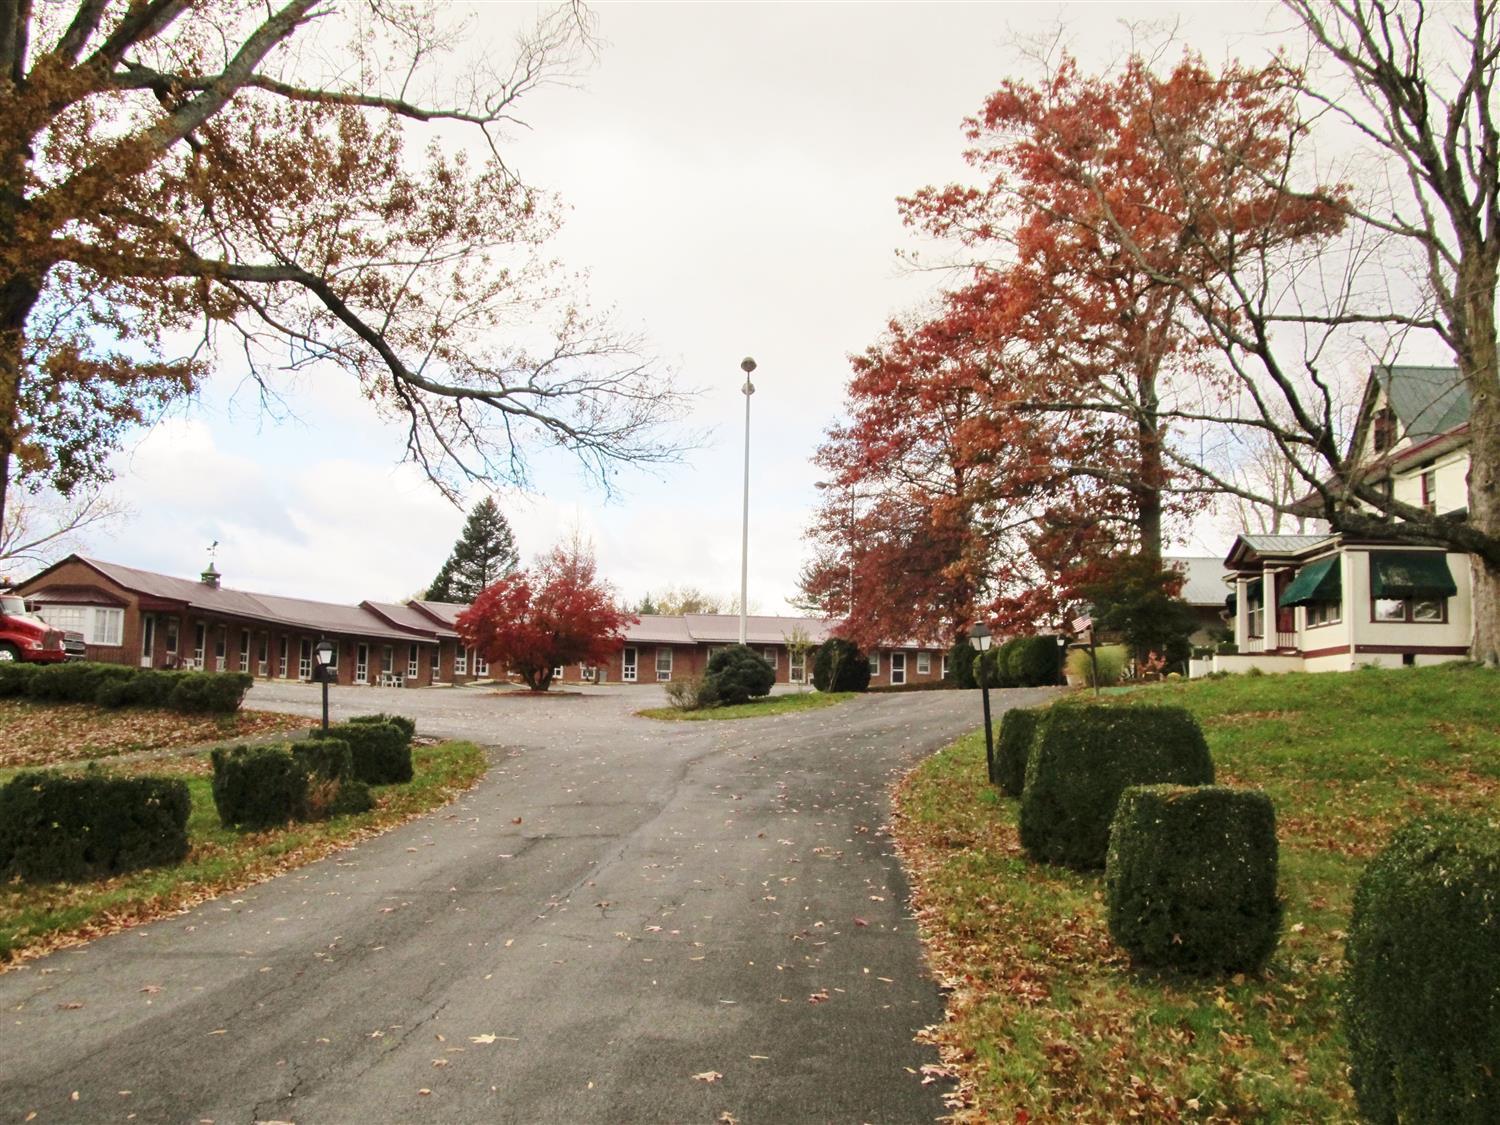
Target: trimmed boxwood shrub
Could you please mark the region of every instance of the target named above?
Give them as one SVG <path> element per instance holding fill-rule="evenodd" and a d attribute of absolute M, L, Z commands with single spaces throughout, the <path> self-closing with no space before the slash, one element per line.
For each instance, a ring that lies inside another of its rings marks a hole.
<path fill-rule="evenodd" d="M 1006 644 L 1003 673 L 1013 686 L 1029 687 L 1053 685 L 1059 683 L 1061 663 L 1060 647 L 1055 636 L 1040 635 L 1015 638 Z"/>
<path fill-rule="evenodd" d="M 346 742 L 351 752 L 354 777 L 368 785 L 382 785 L 410 781 L 414 773 L 409 738 L 405 726 L 389 722 L 362 721 L 333 724 L 325 735 L 321 730 L 311 731 L 312 739 L 332 738 Z"/>
<path fill-rule="evenodd" d="M 94 702 L 97 691 L 102 684 L 122 673 L 129 675 L 130 669 L 123 666 L 86 662 L 67 662 L 50 665 L 38 665 L 27 685 L 27 694 L 33 699 L 49 702 Z"/>
<path fill-rule="evenodd" d="M 367 784 L 356 777 L 350 746 L 345 740 L 331 738 L 315 739 L 291 743 L 290 749 L 292 756 L 308 778 L 305 807 L 298 814 L 305 819 L 317 820 L 332 816 L 365 812 L 374 806 L 374 801 Z"/>
<path fill-rule="evenodd" d="M 978 686 L 974 676 L 974 660 L 979 652 L 966 637 L 960 637 L 950 649 L 948 665 L 949 676 L 959 688 L 970 689 Z"/>
<path fill-rule="evenodd" d="M 870 671 L 867 657 L 851 642 L 843 638 L 831 638 L 818 647 L 813 665 L 813 681 L 816 689 L 825 692 L 865 692 L 869 687 Z"/>
<path fill-rule="evenodd" d="M 188 854 L 187 822 L 191 804 L 186 783 L 179 779 L 111 776 L 92 768 L 79 777 L 47 772 L 21 772 L 0 789 L 0 881 L 16 876 L 35 882 L 105 877 L 144 867 L 179 862 Z"/>
<path fill-rule="evenodd" d="M 0 663 L 0 697 L 13 697 L 27 695 L 30 681 L 40 666 L 33 664 L 10 661 Z"/>
<path fill-rule="evenodd" d="M 1263 792 L 1215 786 L 1147 785 L 1128 788 L 1122 794 L 1111 826 L 1105 878 L 1109 930 L 1136 964 L 1202 973 L 1258 971 L 1275 949 L 1283 910 L 1277 891 L 1278 859 L 1274 805 Z"/>
<path fill-rule="evenodd" d="M 715 652 L 708 662 L 704 686 L 711 691 L 716 702 L 723 705 L 741 704 L 770 693 L 775 681 L 775 671 L 763 657 L 746 646 L 736 645 Z"/>
<path fill-rule="evenodd" d="M 212 793 L 221 821 L 225 826 L 258 829 L 282 825 L 300 816 L 307 804 L 308 772 L 285 746 L 217 747 L 211 754 L 213 769 Z"/>
<path fill-rule="evenodd" d="M 1357 885 L 1345 953 L 1344 1020 L 1350 1050 L 1351 1080 L 1362 1117 L 1371 1122 L 1491 1123 L 1500 1120 L 1500 881 L 1500 827 L 1491 819 L 1444 817 L 1407 823 L 1369 864 Z"/>
<path fill-rule="evenodd" d="M 238 710 L 253 681 L 251 674 L 234 672 L 184 672 L 174 686 L 168 704 L 175 710 L 191 713 L 232 713 Z"/>
<path fill-rule="evenodd" d="M 1037 726 L 1042 714 L 1041 710 L 1032 708 L 1012 708 L 1004 713 L 993 757 L 991 783 L 998 785 L 1007 796 L 1019 797 L 1023 790 L 1027 760 Z"/>
<path fill-rule="evenodd" d="M 1000 688 L 1013 686 L 1004 673 L 1004 646 L 998 649 L 994 648 L 976 653 L 972 661 L 971 678 L 974 685 L 980 687 Z"/>
<path fill-rule="evenodd" d="M 1027 762 L 1019 819 L 1021 842 L 1034 859 L 1084 869 L 1104 867 L 1107 855 L 1109 830 L 1121 792 L 1128 786 L 1167 782 L 1188 785 L 1212 784 L 1213 766 L 1203 734 L 1187 709 L 1172 707 L 1109 707 L 1064 705 L 1050 708 L 1038 727 Z"/>
<path fill-rule="evenodd" d="M 414 720 L 406 716 L 383 713 L 352 717 L 345 722 L 352 723 L 390 723 L 400 728 L 404 733 L 409 742 L 414 736 L 416 731 L 416 725 Z"/>

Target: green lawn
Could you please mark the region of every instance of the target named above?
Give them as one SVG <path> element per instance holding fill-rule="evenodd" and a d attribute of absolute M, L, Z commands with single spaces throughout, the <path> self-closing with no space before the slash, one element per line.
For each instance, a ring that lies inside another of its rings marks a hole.
<path fill-rule="evenodd" d="M 642 717 L 665 720 L 706 721 L 750 719 L 834 706 L 855 697 L 859 693 L 847 692 L 808 692 L 795 694 L 772 695 L 743 704 L 691 710 L 681 710 L 670 706 L 645 709 L 635 712 Z"/>
<path fill-rule="evenodd" d="M 1178 704 L 1192 709 L 1205 730 L 1221 783 L 1264 789 L 1277 804 L 1281 887 L 1287 912 L 1281 946 L 1263 976 L 1208 980 L 1133 971 L 1107 935 L 1101 877 L 1031 864 L 1018 846 L 1015 803 L 984 783 L 983 735 L 969 735 L 923 763 L 898 788 L 896 826 L 916 887 L 915 898 L 934 970 L 951 984 L 950 1021 L 932 1032 L 978 1118 L 989 1120 L 1161 1120 L 1354 1121 L 1336 992 L 1354 885 L 1365 863 L 1408 817 L 1435 810 L 1493 812 L 1500 789 L 1500 672 L 1453 665 L 1439 668 L 1255 677 L 1159 685 L 1102 701 L 1111 706 Z"/>
<path fill-rule="evenodd" d="M 258 832 L 241 832 L 221 827 L 213 802 L 208 755 L 128 764 L 129 771 L 185 778 L 193 804 L 188 823 L 191 853 L 181 865 L 147 869 L 99 882 L 44 884 L 0 883 L 0 968 L 21 955 L 38 953 L 174 912 L 186 906 L 253 883 L 318 858 L 343 845 L 438 806 L 475 783 L 487 768 L 484 751 L 470 742 L 452 742 L 431 746 L 413 746 L 414 778 L 408 783 L 374 788 L 377 806 L 367 813 Z"/>

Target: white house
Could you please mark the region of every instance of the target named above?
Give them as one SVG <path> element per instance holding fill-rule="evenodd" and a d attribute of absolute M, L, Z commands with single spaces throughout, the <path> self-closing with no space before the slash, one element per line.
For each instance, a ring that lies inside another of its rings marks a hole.
<path fill-rule="evenodd" d="M 1224 562 L 1231 573 L 1228 601 L 1238 653 L 1215 657 L 1215 669 L 1229 671 L 1345 670 L 1364 665 L 1422 665 L 1467 657 L 1471 642 L 1470 562 L 1466 554 L 1435 547 L 1388 541 L 1362 541 L 1337 533 L 1316 535 L 1239 535 Z M 1439 514 L 1463 513 L 1467 506 L 1469 397 L 1456 369 L 1394 366 L 1373 369 L 1351 446 L 1369 479 L 1400 500 Z"/>

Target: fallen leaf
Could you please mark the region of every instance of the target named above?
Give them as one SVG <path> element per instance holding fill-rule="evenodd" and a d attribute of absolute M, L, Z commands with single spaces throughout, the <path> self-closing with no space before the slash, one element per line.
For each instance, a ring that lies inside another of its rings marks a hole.
<path fill-rule="evenodd" d="M 720 1072 L 714 1071 L 706 1071 L 692 1075 L 693 1079 L 708 1083 L 712 1083 L 720 1080 L 724 1077 Z"/>
<path fill-rule="evenodd" d="M 821 989 L 810 995 L 808 999 L 809 1003 L 817 1004 L 829 1000 L 830 996 L 826 989 Z"/>
<path fill-rule="evenodd" d="M 469 1038 L 472 1043 L 481 1044 L 491 1044 L 496 1041 L 497 1036 L 490 1033 L 486 1033 L 476 1036 L 470 1036 Z"/>
<path fill-rule="evenodd" d="M 428 1088 L 420 1088 L 418 1091 L 419 1096 L 428 1096 L 431 1094 L 431 1090 Z"/>

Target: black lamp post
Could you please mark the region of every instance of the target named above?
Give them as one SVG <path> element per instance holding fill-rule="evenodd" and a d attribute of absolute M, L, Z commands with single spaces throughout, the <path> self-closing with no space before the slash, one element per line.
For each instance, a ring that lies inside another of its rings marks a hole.
<path fill-rule="evenodd" d="M 987 767 L 987 780 L 994 781 L 993 749 L 990 703 L 988 692 L 988 670 L 985 662 L 982 658 L 979 662 L 979 676 L 982 692 Z M 969 638 L 982 654 L 988 651 L 992 642 L 992 635 L 986 625 L 978 623 L 970 631 Z"/>
<path fill-rule="evenodd" d="M 325 733 L 329 727 L 329 701 L 328 692 L 330 679 L 335 672 L 331 666 L 336 650 L 332 642 L 325 640 L 320 640 L 314 649 L 315 675 L 322 685 L 322 729 Z"/>

